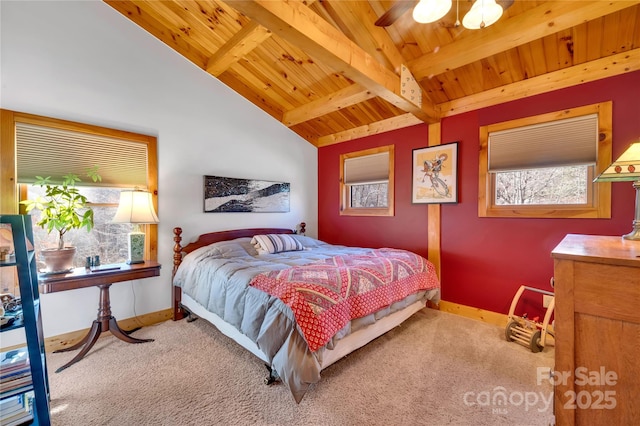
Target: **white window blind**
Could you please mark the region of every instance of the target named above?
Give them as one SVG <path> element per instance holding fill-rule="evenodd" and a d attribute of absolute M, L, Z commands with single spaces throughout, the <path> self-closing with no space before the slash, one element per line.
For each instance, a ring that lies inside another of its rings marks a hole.
<path fill-rule="evenodd" d="M 598 114 L 592 114 L 583 116 L 560 120 L 501 131 L 490 132 L 488 144 L 488 166 L 489 172 L 494 172 L 569 165 L 590 164 L 595 164 L 597 160 L 598 126 Z"/>
<path fill-rule="evenodd" d="M 143 143 L 79 132 L 18 122 L 16 126 L 17 161 L 18 183 L 33 183 L 36 176 L 51 176 L 54 183 L 62 181 L 62 176 L 72 172 L 83 180 L 77 184 L 84 185 L 120 187 L 136 187 L 143 189 L 147 187 L 147 145 Z M 86 174 L 87 169 L 98 166 L 98 173 L 102 178 L 102 182 L 94 183 Z"/>
<path fill-rule="evenodd" d="M 388 182 L 389 178 L 389 152 L 368 155 L 345 159 L 344 164 L 344 183 L 350 185 L 368 183 L 377 183 Z"/>

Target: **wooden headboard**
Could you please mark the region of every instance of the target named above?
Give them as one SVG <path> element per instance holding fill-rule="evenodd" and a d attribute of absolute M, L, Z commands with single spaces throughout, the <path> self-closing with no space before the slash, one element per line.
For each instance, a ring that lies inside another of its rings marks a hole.
<path fill-rule="evenodd" d="M 295 230 L 280 228 L 252 228 L 222 231 L 203 234 L 198 236 L 196 240 L 183 246 L 181 245 L 182 239 L 182 228 L 178 227 L 173 229 L 174 238 L 173 259 L 172 281 L 184 255 L 189 253 L 201 247 L 217 242 L 230 240 L 243 237 L 250 237 L 261 234 L 296 234 Z M 178 320 L 183 318 L 184 314 L 180 306 L 181 296 L 181 288 L 174 287 L 173 319 Z M 299 232 L 305 234 L 306 223 L 302 221 Z"/>

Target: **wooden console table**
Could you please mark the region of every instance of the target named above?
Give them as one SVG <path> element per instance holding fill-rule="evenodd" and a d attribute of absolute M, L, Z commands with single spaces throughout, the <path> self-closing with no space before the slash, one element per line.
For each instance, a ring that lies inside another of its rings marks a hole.
<path fill-rule="evenodd" d="M 66 274 L 45 275 L 39 276 L 39 289 L 41 294 L 77 289 L 95 286 L 100 287 L 100 295 L 97 319 L 93 321 L 90 331 L 81 341 L 71 347 L 59 350 L 54 352 L 65 352 L 82 348 L 78 354 L 69 362 L 55 371 L 57 373 L 69 367 L 84 357 L 95 343 L 102 332 L 109 331 L 116 337 L 128 343 L 143 343 L 153 341 L 153 339 L 138 339 L 128 336 L 130 332 L 126 332 L 120 329 L 115 318 L 111 313 L 109 291 L 110 286 L 114 283 L 152 277 L 160 275 L 160 263 L 147 261 L 141 264 L 125 264 L 103 265 L 101 269 L 91 270 L 83 268 L 77 268 Z"/>
<path fill-rule="evenodd" d="M 570 234 L 553 250 L 555 290 L 555 370 L 553 380 L 555 387 L 555 412 L 557 425 L 640 425 L 640 410 L 637 399 L 640 394 L 640 365 L 637 361 L 640 342 L 640 241 L 629 241 L 617 236 L 595 236 Z"/>

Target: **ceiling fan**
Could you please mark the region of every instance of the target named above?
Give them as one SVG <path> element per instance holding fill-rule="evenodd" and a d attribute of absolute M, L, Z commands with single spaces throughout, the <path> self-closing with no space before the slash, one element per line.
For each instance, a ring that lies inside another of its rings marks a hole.
<path fill-rule="evenodd" d="M 386 27 L 391 25 L 409 10 L 418 5 L 424 8 L 429 8 L 433 5 L 428 5 L 426 1 L 423 3 L 424 0 L 399 0 L 394 3 L 392 7 L 377 19 L 374 25 L 382 27 Z M 490 25 L 501 16 L 503 10 L 505 10 L 513 4 L 514 0 L 495 0 L 495 2 L 502 7 L 494 21 L 487 20 L 488 24 L 485 23 L 484 17 L 479 15 L 473 16 L 469 14 L 465 15 L 465 18 L 469 24 L 463 21 L 465 27 L 474 29 L 481 28 Z M 442 9 L 442 15 L 444 15 L 450 10 L 451 4 L 444 0 L 445 5 L 445 9 Z M 476 0 L 471 9 L 478 8 L 482 5 L 482 0 Z M 455 26 L 461 25 L 457 16 Z M 416 11 L 414 11 L 414 18 L 419 22 L 415 17 Z M 487 0 L 488 4 L 493 0 Z M 459 0 L 455 1 L 459 4 Z M 440 19 L 441 17 L 434 20 Z M 441 4 L 441 2 L 436 2 Z"/>

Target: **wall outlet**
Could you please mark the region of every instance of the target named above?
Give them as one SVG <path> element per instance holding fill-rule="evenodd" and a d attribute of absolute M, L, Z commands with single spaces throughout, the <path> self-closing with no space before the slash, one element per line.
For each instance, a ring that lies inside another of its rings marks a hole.
<path fill-rule="evenodd" d="M 544 308 L 548 308 L 554 296 L 543 294 L 543 306 Z"/>

